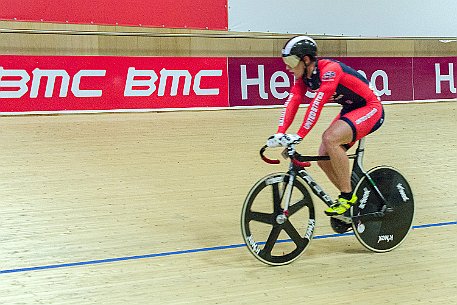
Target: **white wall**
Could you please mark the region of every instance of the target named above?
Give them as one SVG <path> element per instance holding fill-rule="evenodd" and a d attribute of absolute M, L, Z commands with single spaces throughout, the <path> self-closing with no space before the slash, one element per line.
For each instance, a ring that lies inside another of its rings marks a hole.
<path fill-rule="evenodd" d="M 376 1 L 358 0 L 288 0 L 284 1 L 272 0 L 228 0 L 229 31 L 245 32 L 249 31 L 258 32 L 287 33 L 303 33 L 319 35 L 327 35 L 401 37 L 414 36 L 457 37 L 457 0 L 380 0 Z"/>

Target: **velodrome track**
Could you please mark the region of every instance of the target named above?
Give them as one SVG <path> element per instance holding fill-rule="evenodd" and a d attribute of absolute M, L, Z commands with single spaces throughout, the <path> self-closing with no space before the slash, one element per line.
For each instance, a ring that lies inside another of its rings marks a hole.
<path fill-rule="evenodd" d="M 368 138 L 364 167 L 369 168 L 382 164 L 395 166 L 408 178 L 415 194 L 416 212 L 413 229 L 405 242 L 392 252 L 380 254 L 369 252 L 350 234 L 335 236 L 323 212 L 324 206 L 314 197 L 318 213 L 315 239 L 306 253 L 292 264 L 280 267 L 265 266 L 253 258 L 242 243 L 239 221 L 242 203 L 251 186 L 267 173 L 287 170 L 287 164 L 273 166 L 263 163 L 258 156 L 258 150 L 275 130 L 280 109 L 199 111 L 2 117 L 1 150 L 0 154 L 2 205 L 0 220 L 0 304 L 306 304 L 351 304 L 356 303 L 389 304 L 457 304 L 457 215 L 455 190 L 457 185 L 457 102 L 440 102 L 385 105 L 386 121 L 383 127 Z M 316 127 L 299 147 L 301 151 L 312 154 L 317 151 L 320 135 L 338 111 L 339 107 L 326 107 Z M 316 166 L 309 170 L 323 188 L 336 196 L 336 191 Z M 295 131 L 304 110 L 301 108 L 291 132 Z"/>

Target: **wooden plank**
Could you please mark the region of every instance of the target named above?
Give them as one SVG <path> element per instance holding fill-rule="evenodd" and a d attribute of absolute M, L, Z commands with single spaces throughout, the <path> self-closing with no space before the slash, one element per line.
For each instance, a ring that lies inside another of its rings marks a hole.
<path fill-rule="evenodd" d="M 2 201 L 0 233 L 0 304 L 11 304 L 251 304 L 352 303 L 392 304 L 456 303 L 457 273 L 457 226 L 452 224 L 413 230 L 403 244 L 392 252 L 377 255 L 364 249 L 353 236 L 314 240 L 307 252 L 291 265 L 274 268 L 265 266 L 253 258 L 242 244 L 239 220 L 243 200 L 255 181 L 268 173 L 286 170 L 287 164 L 272 166 L 261 162 L 257 151 L 269 135 L 275 131 L 281 109 L 193 112 L 2 117 L 0 164 L 2 171 L 0 186 Z M 417 207 L 414 225 L 457 221 L 456 199 L 452 192 L 457 182 L 456 102 L 443 103 L 386 105 L 386 124 L 368 139 L 365 166 L 369 168 L 378 164 L 387 164 L 399 168 L 408 178 L 414 190 Z M 338 111 L 339 107 L 326 107 L 314 131 L 299 146 L 305 152 L 316 153 L 320 135 Z M 321 236 L 332 233 L 322 204 L 315 199 L 317 218 L 316 235 Z M 310 172 L 332 195 L 336 194 L 316 165 Z M 230 245 L 229 249 L 189 251 L 203 248 Z M 291 131 L 295 130 L 305 109 L 301 109 Z M 21 268 L 41 266 L 43 270 L 27 272 Z M 130 257 L 168 252 L 167 256 Z M 73 262 L 87 262 L 82 266 L 65 265 Z M 125 258 L 114 262 L 102 261 L 110 258 Z"/>

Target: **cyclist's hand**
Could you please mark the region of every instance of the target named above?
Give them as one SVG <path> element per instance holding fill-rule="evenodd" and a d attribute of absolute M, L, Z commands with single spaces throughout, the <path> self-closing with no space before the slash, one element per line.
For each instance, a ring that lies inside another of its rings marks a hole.
<path fill-rule="evenodd" d="M 281 138 L 285 135 L 282 133 L 277 133 L 269 137 L 266 143 L 267 146 L 271 148 L 277 147 L 281 147 L 282 146 L 281 142 Z"/>
<path fill-rule="evenodd" d="M 282 146 L 287 147 L 290 145 L 295 144 L 299 144 L 302 140 L 302 138 L 296 134 L 283 134 L 285 135 L 281 138 L 281 142 Z"/>
<path fill-rule="evenodd" d="M 278 147 L 287 147 L 292 144 L 299 144 L 302 139 L 301 137 L 295 134 L 288 134 L 276 133 L 268 139 L 266 145 L 271 148 Z"/>

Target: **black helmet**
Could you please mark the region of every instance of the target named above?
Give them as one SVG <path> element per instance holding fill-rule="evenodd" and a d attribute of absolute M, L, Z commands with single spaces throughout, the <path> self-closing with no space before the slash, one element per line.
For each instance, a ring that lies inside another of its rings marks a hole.
<path fill-rule="evenodd" d="M 287 42 L 282 50 L 282 55 L 284 62 L 288 65 L 293 68 L 298 65 L 299 61 L 306 55 L 310 56 L 312 60 L 315 60 L 317 53 L 317 45 L 315 41 L 311 38 L 307 36 L 296 36 L 291 39 Z"/>

